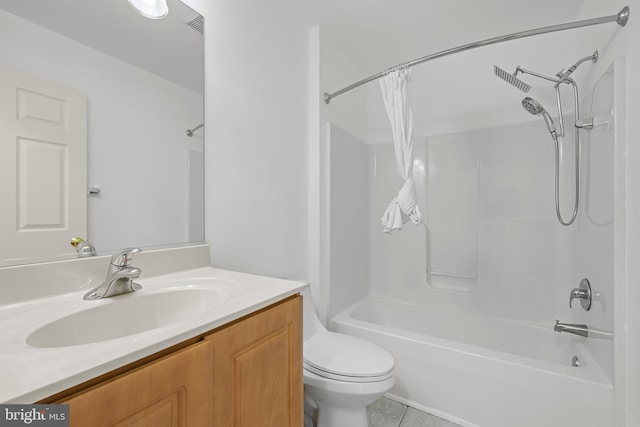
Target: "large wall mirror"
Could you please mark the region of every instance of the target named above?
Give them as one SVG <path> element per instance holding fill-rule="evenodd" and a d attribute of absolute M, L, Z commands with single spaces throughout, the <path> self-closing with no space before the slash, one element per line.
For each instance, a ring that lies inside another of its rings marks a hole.
<path fill-rule="evenodd" d="M 0 137 L 0 187 L 0 266 L 13 265 L 76 257 L 76 249 L 69 244 L 71 237 L 80 237 L 92 243 L 100 255 L 126 247 L 156 248 L 204 241 L 204 220 L 203 101 L 204 61 L 203 18 L 179 0 L 168 0 L 169 14 L 163 19 L 153 20 L 142 17 L 131 8 L 127 0 L 0 0 L 0 99 Z"/>

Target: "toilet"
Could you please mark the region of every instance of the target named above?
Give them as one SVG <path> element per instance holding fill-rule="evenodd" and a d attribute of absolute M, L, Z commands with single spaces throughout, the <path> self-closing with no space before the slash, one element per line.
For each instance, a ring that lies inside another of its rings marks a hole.
<path fill-rule="evenodd" d="M 377 345 L 363 339 L 343 334 L 327 331 L 318 319 L 311 298 L 310 287 L 306 286 L 301 292 L 303 299 L 303 372 L 305 400 L 310 401 L 317 409 L 316 427 L 368 427 L 366 407 L 387 392 L 395 383 L 393 357 L 385 350 Z"/>

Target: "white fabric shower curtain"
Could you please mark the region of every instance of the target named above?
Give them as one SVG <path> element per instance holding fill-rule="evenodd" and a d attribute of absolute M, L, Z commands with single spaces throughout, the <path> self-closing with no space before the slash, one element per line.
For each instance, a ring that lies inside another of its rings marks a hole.
<path fill-rule="evenodd" d="M 423 219 L 423 214 L 418 204 L 413 176 L 413 116 L 410 108 L 408 91 L 411 69 L 406 67 L 401 67 L 388 72 L 379 81 L 386 110 L 392 129 L 396 160 L 399 173 L 404 182 L 396 197 L 388 205 L 381 220 L 385 232 L 402 229 L 404 224 L 410 219 L 415 225 L 421 223 Z"/>

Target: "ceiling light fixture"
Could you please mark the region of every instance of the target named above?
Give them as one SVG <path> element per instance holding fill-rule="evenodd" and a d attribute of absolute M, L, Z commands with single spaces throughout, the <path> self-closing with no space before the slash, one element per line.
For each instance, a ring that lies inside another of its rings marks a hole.
<path fill-rule="evenodd" d="M 168 13 L 168 8 L 166 0 L 128 0 L 129 4 L 139 13 L 144 16 L 151 19 L 160 19 L 165 17 Z"/>

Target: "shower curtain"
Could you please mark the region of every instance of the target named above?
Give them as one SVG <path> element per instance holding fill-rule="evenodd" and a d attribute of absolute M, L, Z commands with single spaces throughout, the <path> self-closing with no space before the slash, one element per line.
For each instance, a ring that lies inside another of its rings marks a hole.
<path fill-rule="evenodd" d="M 409 103 L 408 89 L 410 78 L 411 69 L 404 66 L 389 71 L 380 79 L 380 83 L 384 104 L 392 129 L 396 160 L 399 173 L 404 182 L 396 197 L 389 203 L 381 219 L 382 224 L 385 232 L 402 229 L 404 224 L 410 219 L 415 225 L 423 221 L 423 214 L 418 204 L 413 177 L 413 143 L 412 139 L 413 131 L 413 118 Z"/>

